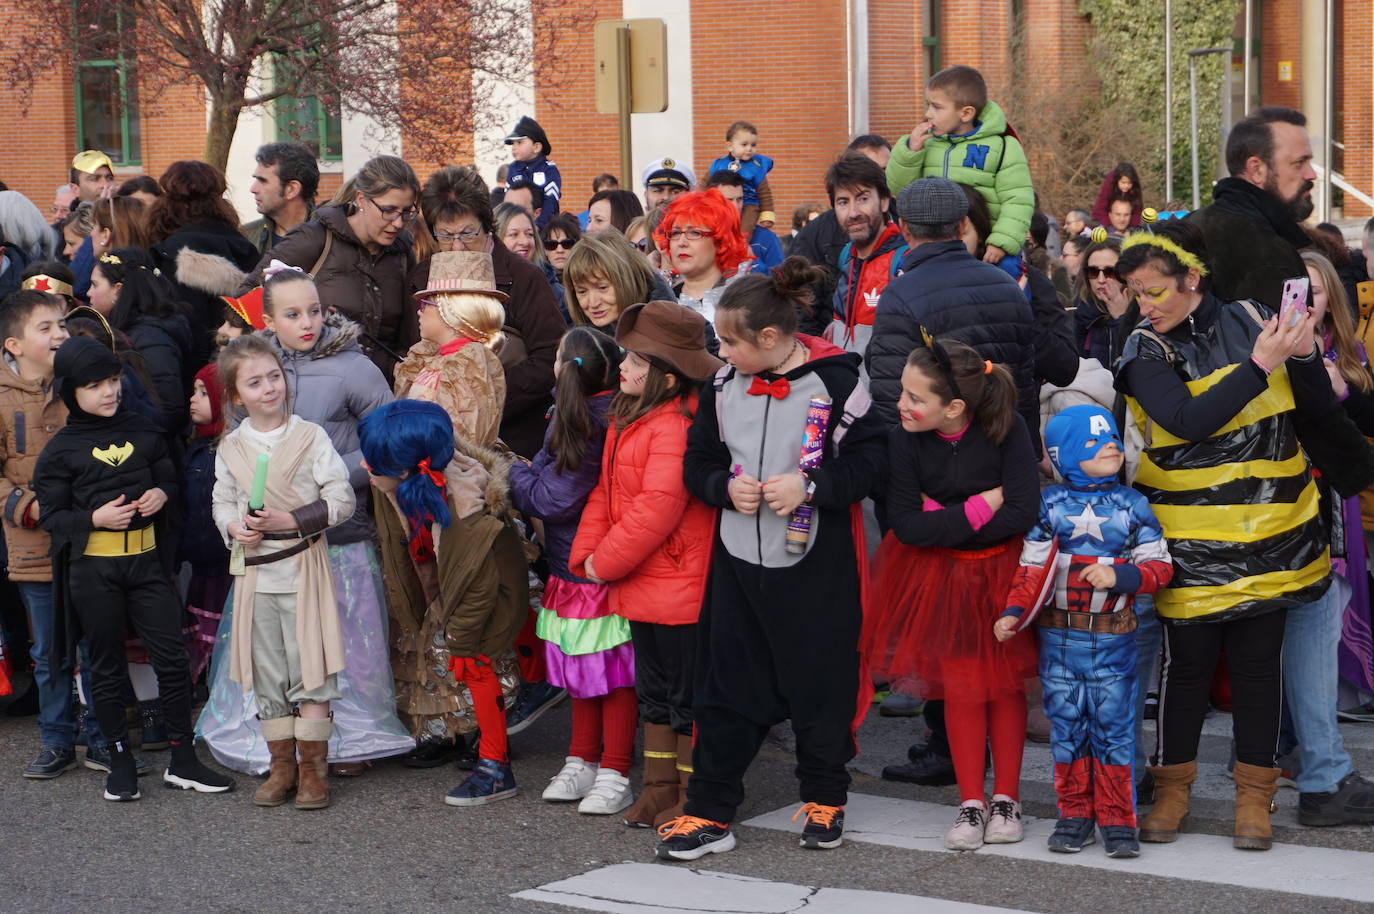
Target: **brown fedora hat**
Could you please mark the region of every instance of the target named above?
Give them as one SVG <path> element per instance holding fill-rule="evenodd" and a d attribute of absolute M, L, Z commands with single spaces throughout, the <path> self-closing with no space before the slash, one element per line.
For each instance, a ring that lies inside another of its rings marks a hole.
<path fill-rule="evenodd" d="M 425 289 L 414 294 L 416 300 L 443 293 L 473 293 L 489 295 L 503 302 L 508 299 L 508 295 L 496 288 L 493 261 L 490 253 L 467 251 L 436 252 L 430 259 L 430 267 Z"/>
<path fill-rule="evenodd" d="M 624 349 L 654 356 L 668 363 L 681 374 L 693 380 L 704 380 L 714 375 L 725 363 L 705 350 L 705 320 L 699 313 L 677 303 L 665 301 L 652 301 L 645 304 L 636 304 L 625 310 L 619 319 L 616 340 Z"/>

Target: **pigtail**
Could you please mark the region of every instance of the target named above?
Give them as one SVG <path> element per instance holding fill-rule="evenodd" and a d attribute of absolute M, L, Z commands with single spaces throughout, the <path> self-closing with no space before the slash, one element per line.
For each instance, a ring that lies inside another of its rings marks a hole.
<path fill-rule="evenodd" d="M 447 528 L 451 522 L 451 516 L 446 497 L 446 484 L 442 471 L 429 469 L 431 460 L 424 458 L 422 465 L 400 482 L 396 492 L 397 502 L 407 519 L 410 530 L 408 545 L 412 556 L 418 561 L 426 561 L 434 556 L 434 543 L 430 525 L 436 523 L 442 528 Z"/>
<path fill-rule="evenodd" d="M 1018 399 L 1015 381 L 1007 368 L 999 364 L 984 362 L 985 372 L 978 387 L 979 392 L 975 403 L 971 404 L 974 415 L 987 436 L 995 445 L 1002 445 L 1014 424 Z"/>
<path fill-rule="evenodd" d="M 556 378 L 556 391 L 548 449 L 555 458 L 555 468 L 558 473 L 574 472 L 580 467 L 599 431 L 597 422 L 586 403 L 588 398 L 612 389 L 616 386 L 621 358 L 619 347 L 606 335 L 586 325 L 570 329 L 565 335 L 560 348 L 563 359 Z"/>
<path fill-rule="evenodd" d="M 418 560 L 423 561 L 435 555 L 430 525 L 435 523 L 447 529 L 452 519 L 448 504 L 444 469 L 452 459 L 454 452 L 452 421 L 441 407 L 425 401 L 397 400 L 377 408 L 363 417 L 358 426 L 359 446 L 372 476 L 397 476 L 401 481 L 396 492 L 396 500 L 408 523 L 410 552 Z"/>
<path fill-rule="evenodd" d="M 1005 440 L 1015 421 L 1018 394 L 1014 378 L 1006 367 L 986 360 L 971 346 L 948 339 L 934 339 L 921 327 L 924 344 L 911 352 L 907 364 L 918 369 L 930 379 L 933 391 L 945 405 L 955 399 L 963 399 L 971 421 L 977 421 L 991 442 L 1000 446 Z"/>

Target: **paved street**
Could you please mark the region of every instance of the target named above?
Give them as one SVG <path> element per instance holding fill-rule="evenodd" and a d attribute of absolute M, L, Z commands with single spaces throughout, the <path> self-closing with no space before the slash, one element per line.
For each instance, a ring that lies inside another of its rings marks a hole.
<path fill-rule="evenodd" d="M 1208 721 L 1191 832 L 1173 846 L 1147 846 L 1138 860 L 1109 860 L 1096 845 L 1075 856 L 1051 855 L 1043 847 L 1053 813 L 1047 746 L 1029 746 L 1025 782 L 1027 841 L 965 855 L 945 852 L 940 841 L 957 798 L 953 788 L 912 788 L 878 780 L 881 765 L 899 758 L 920 722 L 870 716 L 861 735 L 845 846 L 831 853 L 802 851 L 788 818 L 797 806 L 785 731 L 776 731 L 751 774 L 737 851 L 705 858 L 694 867 L 654 863 L 652 833 L 542 802 L 538 794 L 561 763 L 568 732 L 566 705 L 512 740 L 520 797 L 466 811 L 442 805 L 443 794 L 461 778 L 456 767 L 419 772 L 386 762 L 362 779 L 336 783 L 335 807 L 317 813 L 252 807 L 253 779 L 241 775 L 236 794 L 203 797 L 165 789 L 149 778 L 142 802 L 120 806 L 99 799 L 103 776 L 81 768 L 53 782 L 24 781 L 18 774 L 36 747 L 33 718 L 0 718 L 1 911 L 353 911 L 572 912 L 813 912 L 1094 912 L 1349 912 L 1374 910 L 1374 830 L 1350 828 L 1313 830 L 1296 827 L 1296 793 L 1280 790 L 1275 849 L 1267 854 L 1234 851 L 1229 842 L 1230 782 L 1224 772 L 1230 718 L 1218 714 Z M 1374 724 L 1342 726 L 1358 765 L 1374 771 Z M 160 766 L 166 753 L 148 754 Z"/>

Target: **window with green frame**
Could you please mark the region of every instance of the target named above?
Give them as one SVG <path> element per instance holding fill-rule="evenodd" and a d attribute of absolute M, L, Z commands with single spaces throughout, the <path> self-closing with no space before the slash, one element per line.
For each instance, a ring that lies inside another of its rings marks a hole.
<path fill-rule="evenodd" d="M 328 105 L 319 97 L 301 98 L 288 95 L 279 97 L 274 103 L 277 137 L 282 140 L 294 140 L 302 143 L 314 150 L 319 159 L 326 162 L 342 160 L 342 131 L 340 114 L 337 105 Z"/>
<path fill-rule="evenodd" d="M 941 33 L 942 29 L 941 0 L 926 0 L 925 7 L 925 33 L 921 40 L 925 52 L 927 75 L 933 75 L 941 69 Z"/>
<path fill-rule="evenodd" d="M 98 149 L 105 152 L 116 165 L 138 165 L 141 159 L 141 121 L 139 107 L 136 55 L 123 26 L 122 12 L 118 8 L 102 7 L 89 11 L 84 4 L 76 26 L 80 37 L 74 83 L 77 144 L 79 149 Z"/>

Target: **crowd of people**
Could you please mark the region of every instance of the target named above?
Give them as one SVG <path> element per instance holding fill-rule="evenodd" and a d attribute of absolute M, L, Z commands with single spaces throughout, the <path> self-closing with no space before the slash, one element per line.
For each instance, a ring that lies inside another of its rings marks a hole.
<path fill-rule="evenodd" d="M 1234 714 L 1235 847 L 1267 850 L 1276 787 L 1296 786 L 1303 825 L 1374 824 L 1374 785 L 1355 770 L 1337 729 L 1338 714 L 1369 718 L 1374 689 L 1367 530 L 1374 531 L 1374 387 L 1366 347 L 1372 219 L 1359 252 L 1326 226 L 1311 227 L 1312 151 L 1301 113 L 1265 106 L 1234 125 L 1209 207 L 1160 219 L 1129 162 L 1111 170 L 1093 206 L 1043 213 L 1019 138 L 975 69 L 955 65 L 928 81 L 924 120 L 895 142 L 864 134 L 839 153 L 823 177 L 829 207 L 803 204 L 780 241 L 768 158 L 752 123 L 736 120 L 702 181 L 689 163 L 665 155 L 642 171 L 643 199 L 601 174 L 584 211 L 574 215 L 545 130 L 524 116 L 505 140 L 514 158 L 494 189 L 470 166 L 447 166 L 421 180 L 402 158 L 376 156 L 322 203 L 314 153 L 293 142 L 260 147 L 251 187 L 260 219 L 240 225 L 218 168 L 191 160 L 117 184 L 103 152 L 80 152 L 47 217 L 19 193 L 0 190 L 0 461 L 7 570 L 27 613 L 5 626 L 11 667 L 30 643 L 40 750 L 24 777 L 50 780 L 81 764 L 105 772 L 105 800 L 137 801 L 150 752 L 169 750 L 163 781 L 199 793 L 231 792 L 235 771 L 259 776 L 253 803 L 315 810 L 331 804 L 331 777 L 361 777 L 379 759 L 468 771 L 444 802 L 474 807 L 517 794 L 508 741 L 568 698 L 573 737 L 542 799 L 658 831 L 657 856 L 683 861 L 733 849 L 745 774 L 771 726 L 792 722 L 804 848 L 840 845 L 857 728 L 870 708 L 925 719 L 931 734 L 883 777 L 959 790 L 948 848 L 1021 841 L 1020 769 L 1027 733 L 1047 721 L 1059 811 L 1049 849 L 1072 854 L 1097 840 L 1116 858 L 1183 831 L 1204 716 L 1217 704 Z M 642 785 L 630 783 L 641 723 Z"/>

